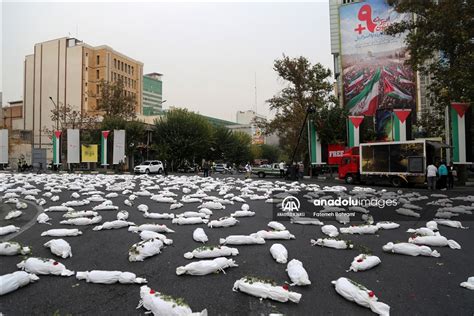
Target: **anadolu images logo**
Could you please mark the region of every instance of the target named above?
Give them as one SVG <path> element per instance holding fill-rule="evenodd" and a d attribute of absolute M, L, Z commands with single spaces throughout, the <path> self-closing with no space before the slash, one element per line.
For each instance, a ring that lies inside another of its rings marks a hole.
<path fill-rule="evenodd" d="M 299 199 L 295 197 L 290 195 L 290 196 L 285 197 L 282 202 L 282 211 L 285 212 L 298 212 L 300 207 L 300 203 Z"/>

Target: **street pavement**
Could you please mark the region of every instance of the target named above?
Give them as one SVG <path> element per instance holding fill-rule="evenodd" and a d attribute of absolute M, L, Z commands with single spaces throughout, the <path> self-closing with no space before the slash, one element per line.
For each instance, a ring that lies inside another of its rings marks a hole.
<path fill-rule="evenodd" d="M 48 212 L 52 225 L 34 224 L 11 239 L 32 247 L 34 256 L 55 259 L 72 271 L 109 270 L 129 271 L 146 278 L 151 288 L 175 297 L 182 297 L 194 311 L 208 310 L 209 315 L 267 315 L 271 313 L 281 313 L 287 315 L 370 315 L 371 311 L 345 299 L 336 293 L 332 281 L 344 276 L 364 285 L 375 292 L 379 300 L 391 306 L 392 315 L 474 315 L 474 292 L 458 286 L 474 273 L 474 226 L 472 220 L 463 221 L 463 226 L 472 226 L 469 230 L 440 226 L 441 234 L 458 242 L 463 248 L 456 251 L 447 247 L 431 247 L 441 253 L 441 258 L 419 257 L 383 253 L 382 246 L 391 241 L 407 241 L 410 236 L 405 230 L 423 226 L 439 207 L 425 204 L 438 198 L 412 203 L 423 207 L 424 218 L 420 221 L 400 215 L 390 217 L 402 226 L 393 230 L 381 230 L 374 235 L 341 235 L 340 237 L 369 249 L 383 261 L 379 266 L 364 272 L 347 272 L 351 262 L 360 252 L 358 247 L 349 251 L 310 246 L 310 239 L 325 238 L 319 226 L 294 224 L 282 222 L 297 239 L 291 240 L 267 240 L 265 245 L 230 246 L 239 248 L 240 255 L 233 257 L 239 267 L 227 269 L 222 273 L 203 276 L 175 275 L 176 267 L 193 262 L 184 258 L 182 254 L 203 245 L 192 240 L 194 228 L 203 227 L 209 238 L 208 245 L 217 245 L 220 239 L 230 235 L 250 234 L 267 228 L 267 223 L 273 219 L 274 206 L 262 200 L 253 201 L 246 199 L 251 211 L 257 212 L 254 217 L 241 218 L 235 227 L 209 229 L 206 225 L 175 225 L 169 220 L 145 219 L 137 209 L 138 204 L 149 205 L 149 212 L 178 213 L 197 210 L 198 203 L 185 204 L 182 208 L 170 211 L 169 204 L 154 202 L 148 197 L 137 197 L 132 207 L 123 204 L 128 196 L 121 195 L 111 199 L 113 203 L 130 214 L 129 220 L 137 224 L 150 223 L 165 224 L 176 232 L 168 235 L 174 242 L 161 253 L 142 262 L 128 262 L 128 250 L 131 245 L 140 241 L 139 234 L 128 232 L 127 228 L 97 231 L 92 230 L 93 226 L 59 225 L 63 212 Z M 40 280 L 0 298 L 0 312 L 7 315 L 145 315 L 146 309 L 135 309 L 140 299 L 139 291 L 140 285 L 117 284 L 107 285 L 89 283 L 77 280 L 75 276 L 67 277 L 39 275 Z M 234 282 L 245 275 L 275 280 L 278 284 L 291 283 L 285 270 L 287 265 L 276 263 L 268 250 L 275 243 L 282 243 L 289 251 L 289 260 L 295 258 L 303 263 L 312 284 L 304 287 L 296 286 L 289 289 L 303 295 L 299 304 L 263 300 L 232 290 Z M 54 256 L 43 244 L 54 237 L 39 237 L 42 232 L 52 228 L 79 228 L 84 234 L 77 237 L 61 237 L 71 243 L 73 258 L 64 259 Z M 3 219 L 13 205 L 4 204 L 0 206 L 0 226 L 12 224 L 22 227 L 35 220 L 38 211 L 43 209 L 30 201 L 23 217 L 8 221 Z M 22 260 L 22 256 L 1 256 L 0 275 L 17 271 L 16 264 Z M 211 219 L 226 216 L 241 208 L 242 202 L 227 206 L 225 210 L 215 210 Z M 57 202 L 48 201 L 44 208 L 70 201 L 72 191 L 62 190 Z M 450 197 L 465 196 L 473 193 L 463 189 L 442 192 Z M 396 207 L 386 207 L 383 212 L 372 212 L 376 222 L 383 219 L 385 212 L 392 214 Z M 116 211 L 100 211 L 104 221 L 116 220 Z M 138 192 L 140 180 L 149 176 L 138 176 L 130 190 Z M 422 196 L 432 193 L 424 189 L 401 189 L 405 192 L 419 192 Z M 99 203 L 92 203 L 74 210 L 88 210 Z M 320 219 L 326 223 L 342 227 L 337 221 Z M 319 186 L 340 184 L 340 182 L 318 182 Z M 457 201 L 455 205 L 471 205 L 471 203 Z M 172 191 L 179 194 L 177 201 L 183 195 L 181 191 Z M 228 193 L 240 194 L 236 189 Z M 371 186 L 377 189 L 397 190 Z M 215 190 L 208 194 L 218 196 Z M 152 180 L 162 177 L 152 175 Z M 2 241 L 10 236 L 0 236 Z M 268 178 L 272 182 L 279 180 Z"/>

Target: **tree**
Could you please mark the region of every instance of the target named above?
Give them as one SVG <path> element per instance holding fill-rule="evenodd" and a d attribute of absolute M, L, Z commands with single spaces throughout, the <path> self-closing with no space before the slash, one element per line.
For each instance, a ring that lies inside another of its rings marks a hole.
<path fill-rule="evenodd" d="M 429 87 L 435 106 L 442 108 L 448 105 L 452 101 L 458 101 L 471 102 L 474 98 L 474 5 L 472 0 L 412 1 L 389 1 L 399 13 L 416 13 L 416 19 L 395 23 L 388 27 L 386 33 L 393 36 L 407 32 L 406 42 L 410 55 L 408 62 L 414 69 L 432 78 L 431 83 Z"/>
<path fill-rule="evenodd" d="M 261 153 L 261 157 L 259 158 L 268 159 L 270 163 L 278 162 L 278 160 L 280 157 L 280 150 L 278 146 L 270 145 L 266 144 L 262 144 L 261 146 L 260 144 Z"/>
<path fill-rule="evenodd" d="M 132 120 L 136 118 L 136 99 L 124 89 L 123 82 L 120 80 L 116 82 L 108 82 L 101 79 L 100 86 L 100 92 L 97 98 L 97 110 L 103 112 L 105 117 L 118 117 L 127 120 Z"/>
<path fill-rule="evenodd" d="M 319 138 L 322 143 L 330 144 L 335 143 L 345 142 L 346 137 L 346 133 L 347 117 L 348 113 L 346 109 L 338 106 L 322 106 L 321 108 L 317 109 L 313 116 L 312 116 Z"/>
<path fill-rule="evenodd" d="M 285 83 L 286 87 L 282 89 L 280 93 L 267 101 L 271 110 L 277 112 L 271 121 L 267 122 L 260 120 L 256 121 L 257 125 L 263 129 L 266 134 L 270 134 L 276 132 L 280 138 L 280 142 L 283 150 L 290 158 L 296 145 L 300 130 L 308 110 L 311 107 L 318 109 L 328 104 L 335 103 L 335 98 L 331 95 L 332 89 L 332 85 L 329 81 L 332 72 L 319 63 L 313 65 L 304 57 L 293 58 L 283 55 L 283 58 L 275 60 L 274 65 L 274 69 Z M 308 147 L 303 144 L 307 144 L 307 133 L 303 133 L 303 135 L 297 155 L 307 158 Z"/>
<path fill-rule="evenodd" d="M 225 155 L 227 157 L 228 161 L 234 163 L 239 164 L 243 164 L 252 161 L 254 157 L 252 156 L 251 145 L 252 140 L 251 136 L 244 132 L 238 131 L 233 131 L 232 134 L 232 145 L 229 150 Z"/>

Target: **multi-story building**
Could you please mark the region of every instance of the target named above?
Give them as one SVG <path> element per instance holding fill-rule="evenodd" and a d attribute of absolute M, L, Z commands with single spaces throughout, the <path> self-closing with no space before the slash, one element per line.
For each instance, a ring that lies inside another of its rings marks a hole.
<path fill-rule="evenodd" d="M 151 116 L 158 115 L 162 113 L 163 93 L 162 74 L 154 72 L 154 73 L 145 74 L 143 77 L 143 116 Z"/>
<path fill-rule="evenodd" d="M 239 124 L 252 124 L 255 118 L 264 120 L 267 118 L 265 116 L 258 114 L 254 111 L 252 110 L 248 110 L 246 111 L 237 111 L 236 116 L 236 122 Z"/>
<path fill-rule="evenodd" d="M 100 85 L 101 81 L 114 82 L 123 81 L 125 92 L 136 100 L 136 113 L 142 113 L 142 88 L 143 64 L 114 50 L 107 45 L 94 47 L 74 38 L 65 37 L 35 44 L 34 53 L 25 57 L 24 66 L 24 86 L 23 129 L 33 131 L 33 148 L 49 148 L 51 143 L 50 136 L 44 133 L 45 128 L 52 129 L 56 127 L 57 122 L 51 122 L 51 110 L 55 107 L 66 104 L 77 110 L 99 115 L 101 114 L 97 109 L 98 100 L 100 96 Z"/>

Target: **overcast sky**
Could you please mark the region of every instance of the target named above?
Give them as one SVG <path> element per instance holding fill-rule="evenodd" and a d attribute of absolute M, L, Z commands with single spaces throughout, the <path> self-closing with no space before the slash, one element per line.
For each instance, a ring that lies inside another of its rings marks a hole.
<path fill-rule="evenodd" d="M 163 96 L 165 108 L 171 106 L 185 107 L 203 114 L 234 121 L 236 111 L 255 108 L 255 72 L 257 79 L 257 108 L 259 113 L 269 115 L 268 108 L 265 102 L 283 87 L 272 68 L 274 59 L 281 57 L 283 53 L 290 56 L 307 56 L 311 62 L 319 62 L 332 69 L 332 58 L 330 54 L 329 11 L 328 3 L 317 1 L 308 3 L 195 3 L 92 3 L 51 3 L 3 2 L 2 15 L 2 59 L 0 85 L 3 92 L 3 103 L 23 98 L 23 62 L 25 55 L 31 54 L 35 43 L 66 36 L 76 37 L 91 45 L 108 45 L 120 52 L 144 63 L 144 73 L 153 72 L 163 73 Z"/>

